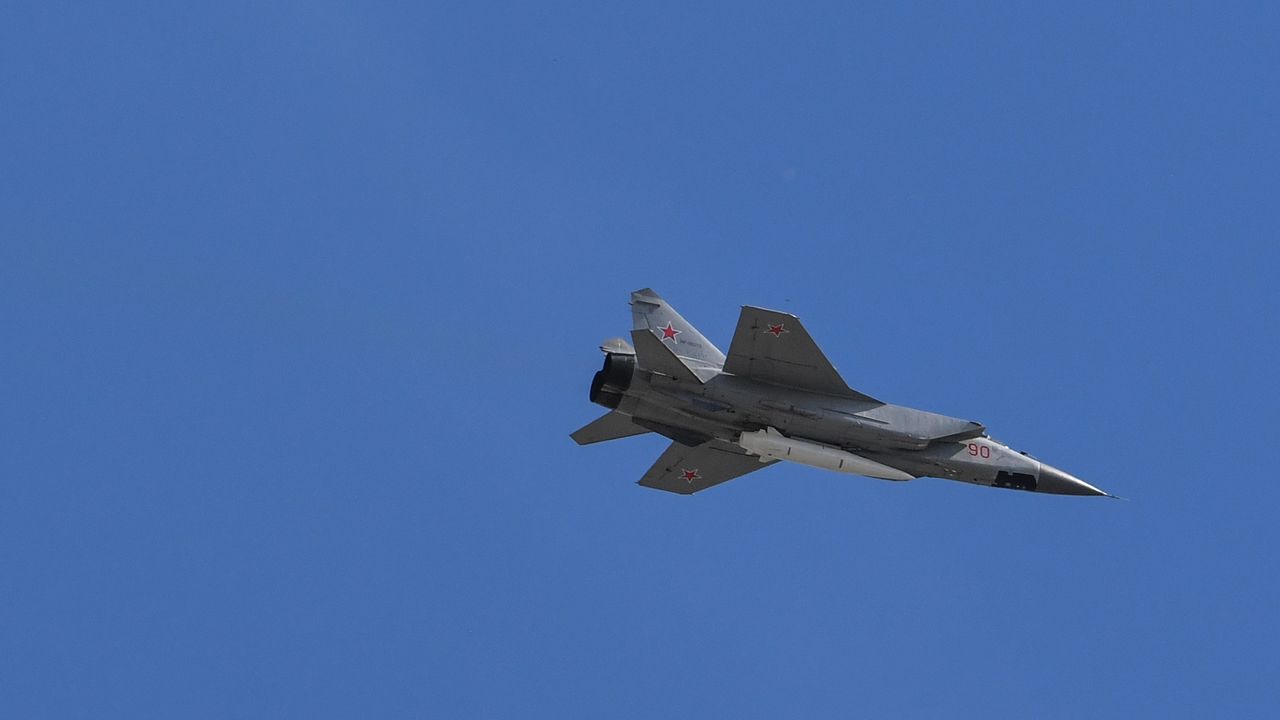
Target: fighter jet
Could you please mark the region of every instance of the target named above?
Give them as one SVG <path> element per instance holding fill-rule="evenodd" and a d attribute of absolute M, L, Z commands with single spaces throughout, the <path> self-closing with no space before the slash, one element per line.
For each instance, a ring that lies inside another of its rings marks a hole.
<path fill-rule="evenodd" d="M 608 413 L 570 435 L 581 446 L 653 432 L 673 441 L 638 483 L 643 486 L 681 494 L 692 494 L 782 461 L 892 481 L 905 481 L 926 476 L 996 487 L 1062 495 L 1109 496 L 1106 492 L 990 437 L 981 423 L 885 403 L 849 387 L 795 315 L 744 305 L 726 356 L 652 289 L 642 289 L 631 294 L 633 325 L 630 344 L 621 337 L 603 342 L 604 365 L 591 382 L 589 400 L 610 409 Z"/>

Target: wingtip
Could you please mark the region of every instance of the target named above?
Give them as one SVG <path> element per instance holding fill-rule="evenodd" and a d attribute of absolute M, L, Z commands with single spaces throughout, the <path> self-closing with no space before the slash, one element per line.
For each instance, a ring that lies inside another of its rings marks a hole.
<path fill-rule="evenodd" d="M 767 307 L 745 304 L 739 307 L 743 310 L 761 311 L 766 313 L 770 313 L 783 316 L 793 321 L 800 321 L 800 318 L 796 315 L 790 312 Z"/>

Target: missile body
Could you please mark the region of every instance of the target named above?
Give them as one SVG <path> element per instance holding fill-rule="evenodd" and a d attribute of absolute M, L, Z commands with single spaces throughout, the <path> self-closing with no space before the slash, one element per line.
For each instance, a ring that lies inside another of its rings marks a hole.
<path fill-rule="evenodd" d="M 739 444 L 743 449 L 764 459 L 784 460 L 839 472 L 897 481 L 910 480 L 914 477 L 903 471 L 833 446 L 785 436 L 770 426 L 765 430 L 741 433 Z"/>

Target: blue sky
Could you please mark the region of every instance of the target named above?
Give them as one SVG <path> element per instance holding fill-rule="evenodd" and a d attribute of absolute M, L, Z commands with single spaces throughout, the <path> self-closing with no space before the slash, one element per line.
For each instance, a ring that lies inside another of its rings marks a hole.
<path fill-rule="evenodd" d="M 1268 4 L 932 5 L 337 3 L 17 3 L 0 8 L 0 648 L 0 713 L 7 717 L 993 717 L 1272 716 L 1280 703 L 1274 462 L 1280 87 L 1279 14 Z M 1036 496 L 927 479 L 900 485 L 782 465 L 687 499 L 633 485 L 666 443 L 653 435 L 580 449 L 566 435 L 599 413 L 585 398 L 601 340 L 629 330 L 628 292 L 653 286 L 724 348 L 742 303 L 798 313 L 853 387 L 895 402 L 980 420 L 1001 438 L 1130 501 Z"/>

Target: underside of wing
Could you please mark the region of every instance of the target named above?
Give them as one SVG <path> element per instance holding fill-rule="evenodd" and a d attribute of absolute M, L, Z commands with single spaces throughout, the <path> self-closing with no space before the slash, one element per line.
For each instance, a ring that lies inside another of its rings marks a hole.
<path fill-rule="evenodd" d="M 714 440 L 695 447 L 689 447 L 673 442 L 638 483 L 643 486 L 681 494 L 691 494 L 771 465 L 776 461 L 761 462 L 759 457 L 747 454 L 735 445 L 719 440 Z"/>
<path fill-rule="evenodd" d="M 880 402 L 850 388 L 811 337 L 798 318 L 793 315 L 746 305 L 742 310 L 724 367 L 725 372 L 770 383 L 873 402 Z"/>

